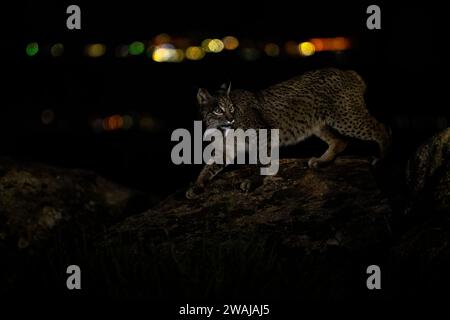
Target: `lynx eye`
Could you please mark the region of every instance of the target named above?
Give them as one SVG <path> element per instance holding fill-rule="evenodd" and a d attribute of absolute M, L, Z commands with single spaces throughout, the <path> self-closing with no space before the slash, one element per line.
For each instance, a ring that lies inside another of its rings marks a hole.
<path fill-rule="evenodd" d="M 219 107 L 218 107 L 214 109 L 213 113 L 218 116 L 222 116 L 223 114 L 223 110 Z"/>
<path fill-rule="evenodd" d="M 230 113 L 234 113 L 234 105 L 231 104 L 230 107 Z"/>

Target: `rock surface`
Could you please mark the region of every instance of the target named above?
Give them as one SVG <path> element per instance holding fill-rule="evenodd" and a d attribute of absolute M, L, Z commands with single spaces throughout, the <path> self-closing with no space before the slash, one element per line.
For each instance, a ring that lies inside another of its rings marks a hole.
<path fill-rule="evenodd" d="M 372 167 L 368 160 L 354 157 L 340 157 L 330 166 L 319 169 L 308 169 L 307 159 L 281 159 L 278 175 L 262 177 L 255 166 L 241 166 L 218 175 L 197 200 L 185 199 L 185 190 L 179 190 L 150 209 L 151 202 L 142 194 L 110 182 L 91 172 L 56 168 L 32 164 L 20 164 L 0 158 L 0 293 L 23 295 L 25 290 L 32 296 L 42 293 L 43 286 L 52 294 L 67 293 L 65 268 L 75 262 L 82 267 L 84 278 L 83 294 L 88 296 L 133 297 L 187 301 L 202 299 L 221 301 L 246 298 L 254 301 L 272 299 L 336 299 L 393 298 L 442 297 L 450 284 L 450 221 L 449 206 L 450 156 L 449 152 L 450 130 L 446 130 L 423 144 L 408 163 L 406 183 L 409 188 L 410 208 L 418 215 L 405 215 L 404 206 L 391 206 L 382 184 L 390 181 L 399 188 L 397 197 L 403 197 L 407 193 L 398 173 L 403 172 L 404 164 L 398 164 L 394 176 L 384 169 Z M 367 267 L 374 263 L 382 268 L 382 290 L 377 292 L 366 289 Z"/>
<path fill-rule="evenodd" d="M 150 205 L 147 197 L 142 194 L 115 184 L 89 171 L 59 168 L 29 163 L 20 163 L 7 159 L 0 159 L 0 295 L 16 294 L 22 297 L 28 294 L 34 298 L 45 295 L 46 289 L 54 295 L 59 295 L 64 284 L 65 272 L 68 266 L 89 256 L 89 248 L 94 238 L 106 228 L 130 214 L 140 212 Z"/>
<path fill-rule="evenodd" d="M 450 127 L 430 139 L 419 147 L 417 151 L 408 164 L 406 173 L 408 186 L 410 190 L 410 195 L 412 202 L 410 207 L 416 207 L 417 210 L 428 211 L 436 211 L 450 213 Z"/>
<path fill-rule="evenodd" d="M 399 283 L 397 288 L 409 288 L 401 293 L 403 297 L 411 297 L 426 296 L 435 299 L 445 299 L 448 295 L 448 288 L 450 284 L 450 276 L 448 272 L 450 265 L 450 128 L 434 136 L 420 146 L 409 162 L 407 168 L 407 182 L 409 189 L 410 204 L 406 211 L 410 215 L 409 220 L 405 219 L 404 224 L 409 225 L 390 251 L 390 264 L 398 270 L 395 276 Z"/>
<path fill-rule="evenodd" d="M 339 158 L 334 164 L 326 168 L 314 170 L 307 168 L 306 160 L 281 160 L 278 175 L 262 177 L 258 175 L 259 170 L 255 166 L 244 167 L 219 175 L 197 200 L 186 200 L 182 191 L 169 197 L 147 212 L 129 218 L 111 228 L 99 245 L 100 251 L 105 250 L 123 267 L 121 274 L 134 274 L 136 282 L 141 280 L 141 285 L 149 290 L 146 295 L 164 297 L 166 291 L 172 293 L 177 292 L 182 297 L 259 297 L 285 297 L 294 293 L 296 297 L 337 297 L 354 293 L 361 285 L 361 273 L 365 271 L 365 257 L 372 255 L 390 238 L 389 218 L 391 214 L 389 203 L 377 186 L 372 167 L 367 160 L 353 158 Z M 240 190 L 240 184 L 250 178 L 254 187 L 247 193 Z M 153 270 L 137 276 L 133 270 Z"/>
<path fill-rule="evenodd" d="M 6 159 L 0 159 L 0 240 L 16 243 L 18 248 L 38 247 L 43 245 L 54 233 L 64 227 L 77 226 L 85 231 L 90 228 L 98 229 L 109 224 L 119 221 L 135 205 L 133 213 L 146 207 L 142 204 L 138 204 L 143 196 L 138 193 L 113 183 L 89 171 L 62 169 L 36 164 L 18 164 Z"/>

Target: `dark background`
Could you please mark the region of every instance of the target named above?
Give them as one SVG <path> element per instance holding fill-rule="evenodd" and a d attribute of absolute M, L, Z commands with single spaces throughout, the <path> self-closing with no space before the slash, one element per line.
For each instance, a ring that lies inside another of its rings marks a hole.
<path fill-rule="evenodd" d="M 173 129 L 181 127 L 192 129 L 194 119 L 198 119 L 195 94 L 199 87 L 216 88 L 222 83 L 231 80 L 234 88 L 257 90 L 312 69 L 328 66 L 356 69 L 368 82 L 367 102 L 371 113 L 392 127 L 394 134 L 394 158 L 405 161 L 423 140 L 448 125 L 447 84 L 444 68 L 447 61 L 445 13 L 442 7 L 429 3 L 391 4 L 377 1 L 354 3 L 331 1 L 237 1 L 205 2 L 188 0 L 182 2 L 128 1 L 112 2 L 76 1 L 66 2 L 21 1 L 12 6 L 1 5 L 0 38 L 0 155 L 68 167 L 89 168 L 123 184 L 159 195 L 163 195 L 186 186 L 200 170 L 200 166 L 174 166 L 170 159 L 171 142 L 170 135 Z M 281 45 L 288 40 L 303 41 L 313 37 L 349 36 L 355 40 L 353 49 L 342 53 L 322 52 L 306 58 L 285 56 L 271 57 L 262 56 L 254 61 L 243 61 L 236 51 L 210 55 L 199 61 L 185 61 L 181 63 L 156 63 L 144 55 L 119 59 L 114 54 L 114 47 L 137 40 L 145 42 L 163 32 L 176 36 L 188 37 L 198 44 L 203 38 L 231 35 L 257 43 L 271 41 Z M 92 119 L 114 114 L 132 114 L 138 119 L 144 116 L 151 117 L 158 125 L 156 130 L 147 131 L 136 128 L 127 131 L 95 132 L 91 126 Z M 282 152 L 286 156 L 312 156 L 325 147 L 315 139 Z M 382 12 L 382 30 L 366 29 L 366 7 L 371 4 L 379 4 Z M 81 7 L 82 30 L 66 30 L 66 7 L 74 3 Z M 83 55 L 84 45 L 95 42 L 105 43 L 107 50 L 105 56 L 94 59 Z M 55 58 L 48 54 L 48 46 L 58 42 L 64 44 L 65 50 L 61 57 Z M 370 153 L 375 149 L 356 142 L 346 153 Z M 40 45 L 40 52 L 34 57 L 26 56 L 26 44 L 35 41 Z M 48 109 L 54 112 L 55 118 L 49 125 L 42 122 L 42 111 Z"/>

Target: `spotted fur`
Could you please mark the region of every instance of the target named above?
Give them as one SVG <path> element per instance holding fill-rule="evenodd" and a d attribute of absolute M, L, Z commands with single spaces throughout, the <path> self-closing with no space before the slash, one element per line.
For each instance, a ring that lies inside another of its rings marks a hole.
<path fill-rule="evenodd" d="M 279 128 L 281 146 L 295 144 L 313 135 L 317 136 L 328 144 L 328 150 L 319 158 L 311 158 L 308 164 L 311 168 L 316 168 L 331 162 L 344 150 L 347 144 L 345 137 L 350 137 L 368 141 L 375 141 L 379 146 L 381 159 L 385 157 L 388 149 L 390 138 L 385 126 L 370 115 L 365 105 L 364 96 L 366 85 L 363 79 L 354 71 L 345 71 L 333 68 L 312 71 L 257 92 L 224 88 L 212 95 L 204 89 L 200 89 L 198 93 L 198 101 L 201 108 L 203 118 L 208 128 L 240 128 L 245 130 L 251 128 Z M 197 181 L 197 185 L 201 186 L 223 168 L 217 165 L 214 167 L 206 166 L 206 171 L 201 173 Z M 215 173 L 211 176 L 205 173 L 211 171 Z"/>

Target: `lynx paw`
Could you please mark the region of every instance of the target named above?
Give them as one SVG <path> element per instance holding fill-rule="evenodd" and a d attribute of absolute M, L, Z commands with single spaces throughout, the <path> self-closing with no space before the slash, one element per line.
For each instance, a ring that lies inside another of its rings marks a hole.
<path fill-rule="evenodd" d="M 195 186 L 192 186 L 186 191 L 185 196 L 186 198 L 191 200 L 199 198 L 199 197 L 203 190 L 199 187 L 194 185 Z"/>
<path fill-rule="evenodd" d="M 311 157 L 313 158 L 309 159 L 308 164 L 309 168 L 311 168 L 315 169 L 324 167 L 330 164 L 332 162 L 330 161 L 326 161 L 322 160 L 319 158 Z"/>
<path fill-rule="evenodd" d="M 247 193 L 251 190 L 252 186 L 252 181 L 249 179 L 247 179 L 242 182 L 241 181 L 240 188 L 243 192 Z"/>
<path fill-rule="evenodd" d="M 308 164 L 309 168 L 317 169 L 318 168 L 321 166 L 321 162 L 318 158 L 312 157 L 313 158 L 309 159 Z"/>
<path fill-rule="evenodd" d="M 372 157 L 371 161 L 371 165 L 374 167 L 378 167 L 380 166 L 382 161 L 381 160 L 381 159 L 376 157 Z"/>

